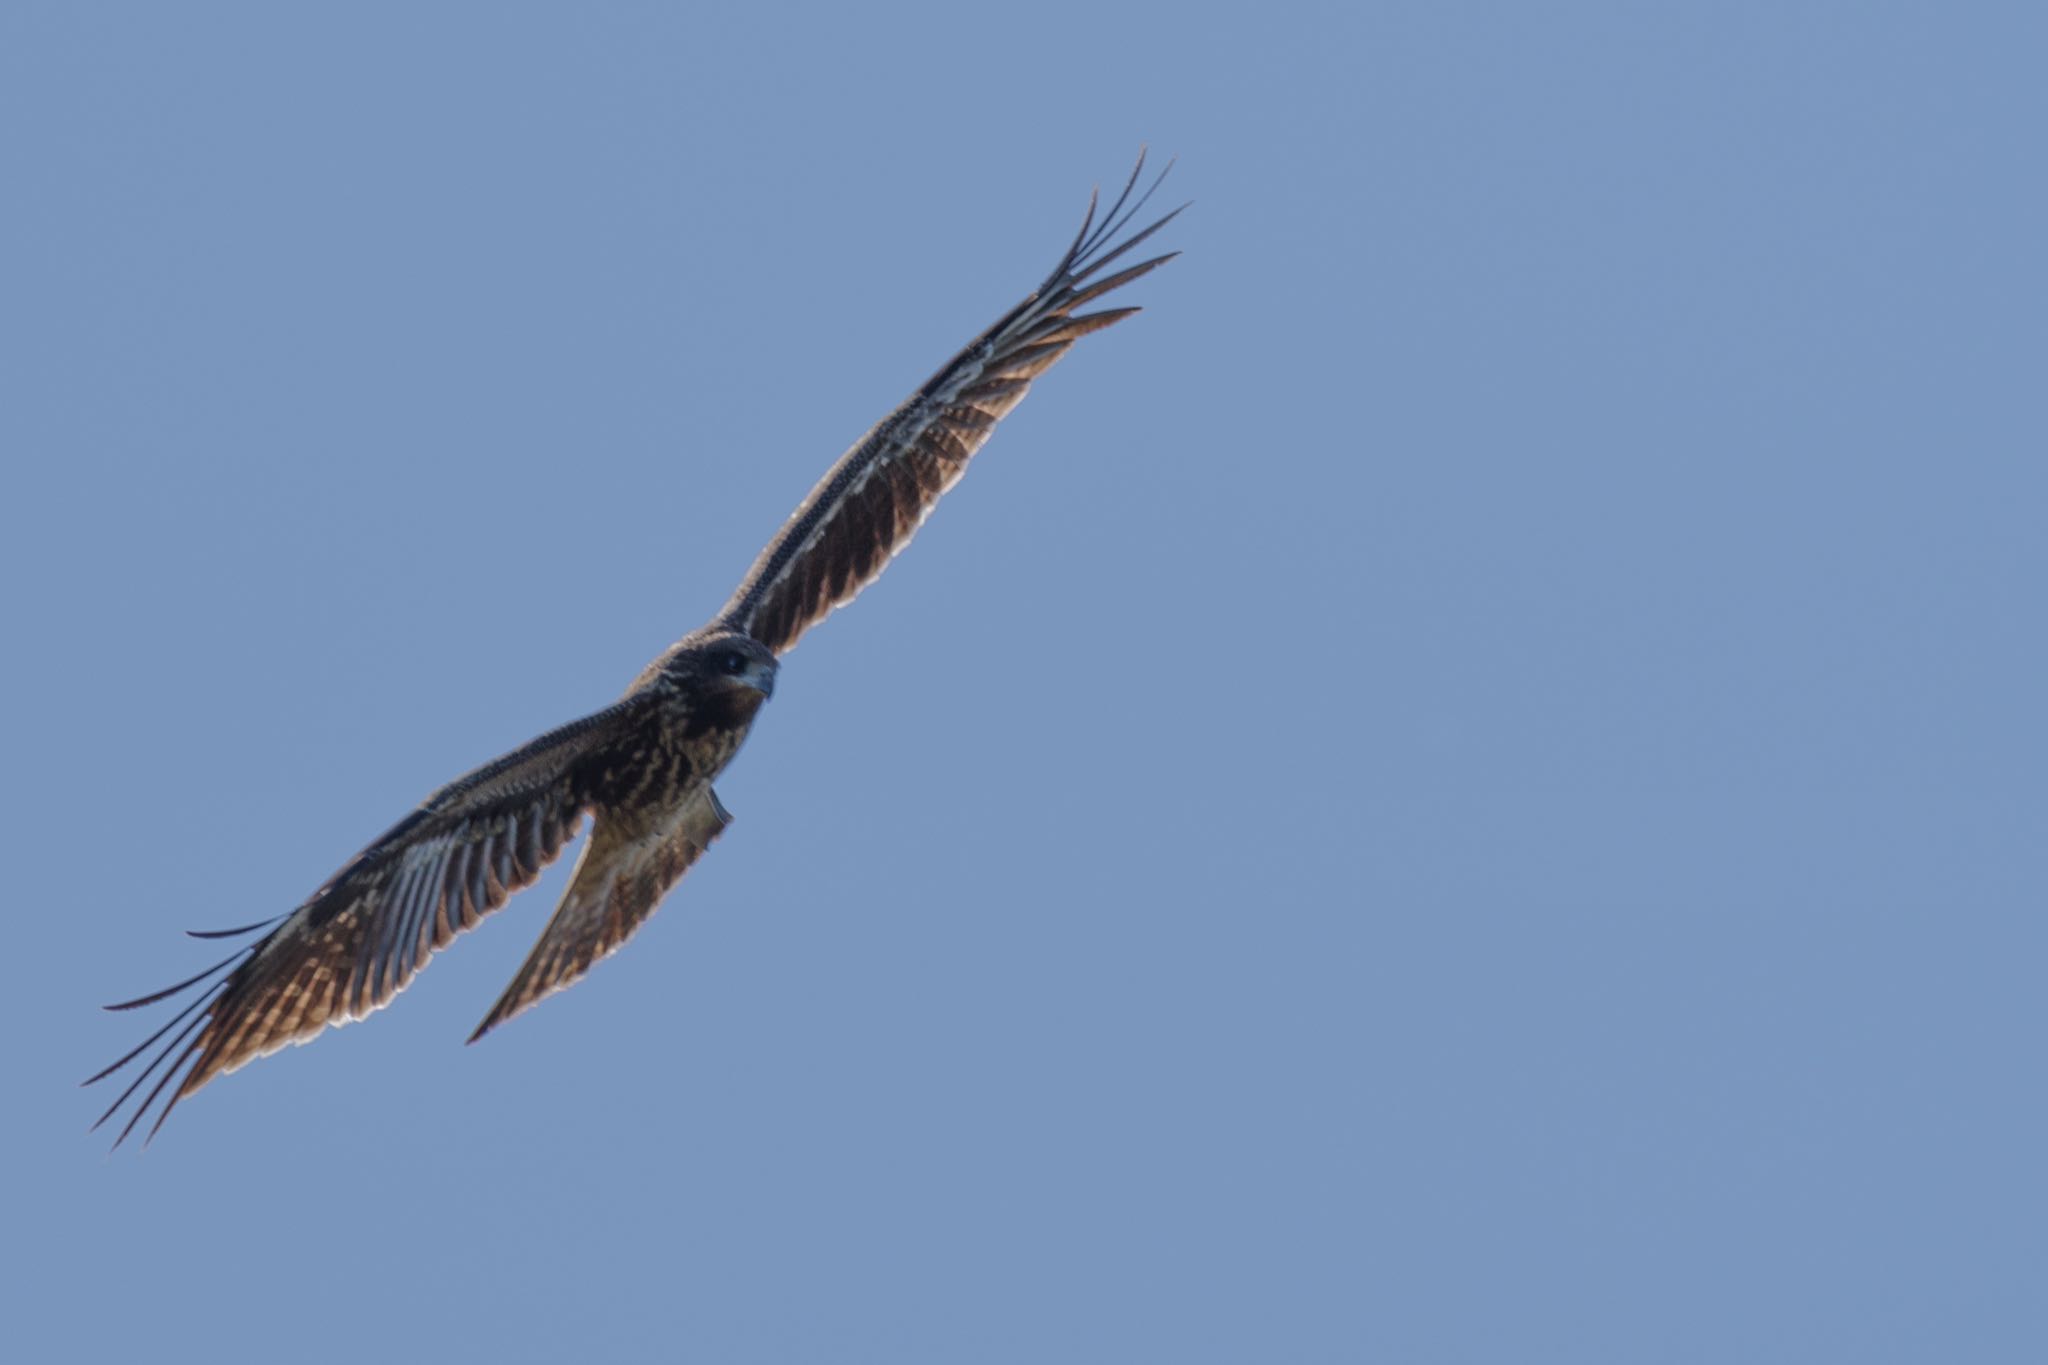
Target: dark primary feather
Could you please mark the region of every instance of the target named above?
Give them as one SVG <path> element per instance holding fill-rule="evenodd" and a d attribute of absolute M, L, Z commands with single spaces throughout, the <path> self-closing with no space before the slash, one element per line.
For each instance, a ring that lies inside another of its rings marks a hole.
<path fill-rule="evenodd" d="M 1163 227 L 1180 209 L 1117 241 L 1165 177 L 1165 169 L 1133 203 L 1131 197 L 1145 163 L 1142 153 L 1122 192 L 1098 222 L 1095 199 L 1070 247 L 1041 286 L 970 344 L 840 458 L 767 546 L 719 616 L 722 624 L 750 635 L 779 654 L 791 648 L 806 630 L 857 594 L 900 551 L 1002 419 L 1022 400 L 1032 381 L 1058 361 L 1078 339 L 1140 311 L 1129 307 L 1077 314 L 1076 309 L 1146 274 L 1178 253 L 1165 253 L 1089 283 L 1098 273 Z"/>

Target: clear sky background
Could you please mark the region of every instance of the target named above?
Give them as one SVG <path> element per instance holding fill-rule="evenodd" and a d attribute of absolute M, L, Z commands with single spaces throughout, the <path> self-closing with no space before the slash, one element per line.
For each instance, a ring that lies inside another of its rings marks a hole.
<path fill-rule="evenodd" d="M 2043 973 L 2048 913 L 2048 473 L 2044 21 L 2025 5 L 1456 5 L 1334 6 L 549 7 L 8 5 L 0 15 L 0 424 L 10 852 L 4 1331 L 11 1359 L 1694 1362 L 2048 1359 Z M 94 1008 L 172 982 L 215 956 L 179 934 L 279 913 L 439 783 L 615 696 L 649 656 L 708 616 L 831 459 L 1053 263 L 1096 180 L 1118 180 L 1141 142 L 1182 157 L 1166 195 L 1197 200 L 1164 240 L 1187 255 L 1129 292 L 1148 309 L 1048 375 L 881 584 L 805 640 L 721 792 L 739 822 L 624 953 L 475 1049 L 461 1046 L 550 913 L 568 863 L 451 951 L 385 1014 L 217 1082 L 139 1157 L 83 1130 L 109 1096 L 72 1087 L 154 1025 Z"/>

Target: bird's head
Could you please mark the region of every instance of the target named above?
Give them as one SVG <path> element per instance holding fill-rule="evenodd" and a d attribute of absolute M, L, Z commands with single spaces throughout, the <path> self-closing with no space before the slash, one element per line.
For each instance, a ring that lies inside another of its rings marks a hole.
<path fill-rule="evenodd" d="M 756 707 L 773 693 L 779 663 L 774 654 L 765 646 L 743 633 L 721 630 L 694 633 L 670 648 L 650 670 L 662 683 L 695 697 L 726 698 Z"/>

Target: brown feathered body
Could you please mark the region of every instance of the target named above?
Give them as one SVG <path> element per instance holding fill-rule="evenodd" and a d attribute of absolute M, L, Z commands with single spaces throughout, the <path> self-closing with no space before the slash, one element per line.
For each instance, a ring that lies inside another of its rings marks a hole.
<path fill-rule="evenodd" d="M 811 627 L 880 574 L 1029 386 L 1080 339 L 1138 310 L 1076 311 L 1171 258 L 1163 256 L 1093 278 L 1175 215 L 1118 239 L 1151 192 L 1130 203 L 1137 169 L 1099 223 L 1093 201 L 1081 231 L 1046 282 L 961 352 L 842 456 L 771 541 L 713 623 L 687 636 L 650 664 L 618 703 L 547 734 L 438 790 L 285 917 L 207 936 L 262 935 L 216 967 L 166 990 L 109 1008 L 132 1009 L 210 983 L 151 1038 L 87 1082 L 100 1081 L 161 1042 L 163 1047 L 99 1119 L 103 1123 L 140 1092 L 116 1146 L 168 1089 L 152 1134 L 179 1100 L 246 1062 L 376 1011 L 403 989 L 436 952 L 537 878 L 590 818 L 592 831 L 555 915 L 471 1040 L 576 979 L 627 940 L 731 820 L 710 785 L 739 749 L 774 685 L 779 659 Z"/>

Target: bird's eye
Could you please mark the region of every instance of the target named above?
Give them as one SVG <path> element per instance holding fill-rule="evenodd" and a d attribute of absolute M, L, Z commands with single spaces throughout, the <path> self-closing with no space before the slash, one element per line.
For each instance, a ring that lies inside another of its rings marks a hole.
<path fill-rule="evenodd" d="M 724 673 L 731 675 L 736 675 L 742 673 L 746 666 L 745 656 L 736 651 L 729 651 L 721 656 L 719 663 Z"/>

